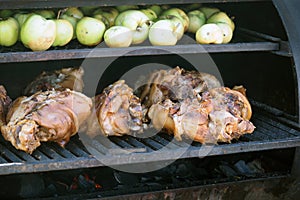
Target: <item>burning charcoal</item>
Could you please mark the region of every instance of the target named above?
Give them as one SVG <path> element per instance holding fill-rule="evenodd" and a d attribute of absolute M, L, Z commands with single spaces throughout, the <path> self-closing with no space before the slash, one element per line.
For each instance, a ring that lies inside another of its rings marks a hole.
<path fill-rule="evenodd" d="M 238 161 L 238 162 L 234 164 L 234 166 L 238 173 L 239 171 L 239 174 L 246 175 L 253 174 L 253 172 L 245 162 L 244 160 L 242 160 Z"/>

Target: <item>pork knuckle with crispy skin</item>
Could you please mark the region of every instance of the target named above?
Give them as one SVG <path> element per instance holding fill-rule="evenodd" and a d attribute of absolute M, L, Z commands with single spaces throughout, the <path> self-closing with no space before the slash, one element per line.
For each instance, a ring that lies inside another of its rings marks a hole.
<path fill-rule="evenodd" d="M 22 150 L 28 153 L 32 153 L 42 142 L 51 141 L 56 142 L 60 145 L 63 146 L 69 141 L 70 137 L 77 133 L 80 125 L 84 122 L 91 112 L 92 103 L 91 99 L 84 95 L 84 94 L 66 89 L 65 91 L 58 91 L 54 90 L 43 92 L 39 92 L 31 96 L 27 97 L 26 96 L 17 98 L 13 103 L 8 112 L 7 117 L 7 124 L 1 127 L 1 131 L 5 139 L 11 142 L 14 147 L 20 150 Z"/>

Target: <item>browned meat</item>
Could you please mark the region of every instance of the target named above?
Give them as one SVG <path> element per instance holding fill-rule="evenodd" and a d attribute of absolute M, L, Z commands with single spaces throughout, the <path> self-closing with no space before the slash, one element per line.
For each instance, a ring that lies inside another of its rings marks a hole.
<path fill-rule="evenodd" d="M 248 133 L 252 133 L 256 127 L 249 121 L 252 114 L 251 106 L 249 102 L 245 96 L 241 92 L 234 90 L 232 90 L 226 87 L 223 87 L 210 90 L 206 98 L 210 99 L 213 105 L 213 110 L 209 114 L 210 120 L 209 125 L 210 129 L 210 133 L 216 137 L 218 141 L 225 142 L 229 142 L 233 139 L 238 139 L 242 135 Z M 246 91 L 242 87 L 237 88 L 244 93 Z"/>
<path fill-rule="evenodd" d="M 32 153 L 40 144 L 40 142 L 53 141 L 63 146 L 69 141 L 70 137 L 77 133 L 80 125 L 84 122 L 91 112 L 92 103 L 91 99 L 80 93 L 67 89 L 63 91 L 57 91 L 53 90 L 44 92 L 39 92 L 29 97 L 26 96 L 17 98 L 13 103 L 7 114 L 7 125 L 1 126 L 1 131 L 5 139 L 11 142 L 14 147 L 29 153 Z"/>
<path fill-rule="evenodd" d="M 81 68 L 65 68 L 51 72 L 43 72 L 38 76 L 37 76 L 33 82 L 32 82 L 25 88 L 24 93 L 27 96 L 34 94 L 37 92 L 50 90 L 54 88 L 56 90 L 63 90 L 66 88 L 68 88 L 75 91 L 82 92 L 84 85 L 82 77 L 83 77 L 84 72 L 83 68 L 79 67 Z"/>
<path fill-rule="evenodd" d="M 6 124 L 6 115 L 8 108 L 11 103 L 12 102 L 5 89 L 1 84 L 0 87 L 0 127 Z"/>
<path fill-rule="evenodd" d="M 120 80 L 111 85 L 104 89 L 102 93 L 96 96 L 94 100 L 95 108 L 93 113 L 87 121 L 86 125 L 81 129 L 91 136 L 95 136 L 100 132 L 107 136 L 120 136 L 126 134 L 130 134 L 139 133 L 143 131 L 142 120 L 143 117 L 142 108 L 139 98 L 133 95 L 133 90 L 125 84 L 125 80 Z"/>
<path fill-rule="evenodd" d="M 141 99 L 143 103 L 146 107 L 150 107 L 153 104 L 161 102 L 166 99 L 169 99 L 174 102 L 181 101 L 187 98 L 191 98 L 200 97 L 201 93 L 210 89 L 220 87 L 221 85 L 217 78 L 212 75 L 200 72 L 194 71 L 186 71 L 178 67 L 170 70 L 162 70 L 155 72 L 151 74 L 145 87 L 141 94 Z"/>
<path fill-rule="evenodd" d="M 198 98 L 188 98 L 180 102 L 175 103 L 168 99 L 152 105 L 149 110 L 148 115 L 154 127 L 159 130 L 163 130 L 174 135 L 177 140 L 181 141 L 183 135 L 195 141 L 203 143 L 229 142 L 233 139 L 237 139 L 242 135 L 248 133 L 253 133 L 255 126 L 249 121 L 251 117 L 251 107 L 246 97 L 240 92 L 224 87 L 220 87 L 209 90 L 203 93 L 200 99 Z"/>

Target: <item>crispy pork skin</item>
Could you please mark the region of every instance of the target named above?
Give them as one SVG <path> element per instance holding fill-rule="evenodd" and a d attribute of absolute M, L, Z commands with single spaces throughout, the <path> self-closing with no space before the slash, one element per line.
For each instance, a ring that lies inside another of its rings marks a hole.
<path fill-rule="evenodd" d="M 28 97 L 25 96 L 17 98 L 12 104 L 7 115 L 7 125 L 1 126 L 1 131 L 5 139 L 11 142 L 14 147 L 25 152 L 32 153 L 42 142 L 51 141 L 57 142 L 59 145 L 64 146 L 69 141 L 70 137 L 77 133 L 79 127 L 91 113 L 92 102 L 90 98 L 81 93 L 66 89 L 62 91 L 53 90 L 44 92 L 40 92 Z"/>
<path fill-rule="evenodd" d="M 126 84 L 124 80 L 120 80 L 106 87 L 101 94 L 95 96 L 94 101 L 94 109 L 92 114 L 86 122 L 85 126 L 83 126 L 82 131 L 85 131 L 88 135 L 92 137 L 100 133 L 106 136 L 119 136 L 127 134 L 131 134 L 140 133 L 143 131 L 143 125 L 142 121 L 143 115 L 141 103 L 139 98 L 133 94 L 133 90 Z"/>
<path fill-rule="evenodd" d="M 24 95 L 28 96 L 40 91 L 45 91 L 54 89 L 57 90 L 63 90 L 66 88 L 68 88 L 75 91 L 82 92 L 84 85 L 82 77 L 83 77 L 84 73 L 84 72 L 83 68 L 73 68 L 69 67 L 71 68 L 65 68 L 51 72 L 43 72 L 38 76 L 26 87 L 24 91 Z"/>
<path fill-rule="evenodd" d="M 181 68 L 177 67 L 170 70 L 160 70 L 155 72 L 151 74 L 146 85 L 143 90 L 140 97 L 144 105 L 149 108 L 153 104 L 161 102 L 166 99 L 170 99 L 171 101 L 176 102 L 181 101 L 187 98 L 195 98 L 202 94 L 201 93 L 210 89 L 220 87 L 221 85 L 217 78 L 215 76 L 205 73 L 194 71 L 187 71 Z"/>
<path fill-rule="evenodd" d="M 6 114 L 10 105 L 12 101 L 9 96 L 8 96 L 5 88 L 3 87 L 5 86 L 0 85 L 0 127 L 6 124 Z"/>

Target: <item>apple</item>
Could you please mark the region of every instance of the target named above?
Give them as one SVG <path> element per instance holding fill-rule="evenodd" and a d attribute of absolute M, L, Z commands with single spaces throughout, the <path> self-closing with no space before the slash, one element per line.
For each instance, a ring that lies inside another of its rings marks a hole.
<path fill-rule="evenodd" d="M 218 12 L 219 12 L 221 11 L 217 8 L 211 7 L 202 7 L 198 9 L 202 12 L 203 12 L 206 18 L 207 19 L 214 14 Z"/>
<path fill-rule="evenodd" d="M 128 10 L 123 12 L 118 15 L 115 21 L 115 25 L 120 26 L 124 26 L 128 28 L 133 31 L 133 39 L 132 44 L 139 44 L 143 42 L 147 39 L 148 35 L 149 28 L 150 24 L 149 18 L 142 12 L 137 10 Z"/>
<path fill-rule="evenodd" d="M 90 17 L 84 17 L 78 21 L 76 28 L 76 33 L 77 39 L 81 44 L 89 46 L 94 46 L 98 44 L 102 41 L 103 35 L 105 31 L 105 24 L 101 21 L 97 19 Z"/>
<path fill-rule="evenodd" d="M 175 23 L 173 21 L 166 19 L 164 20 L 160 20 L 156 22 L 150 27 L 149 34 L 149 40 L 152 45 L 163 46 L 165 46 L 176 45 L 177 41 L 178 35 L 176 32 L 177 27 Z"/>
<path fill-rule="evenodd" d="M 14 17 L 18 22 L 20 27 L 22 26 L 25 21 L 26 21 L 29 16 L 33 14 L 34 13 L 30 13 L 20 12 L 18 14 L 17 12 L 14 16 Z"/>
<path fill-rule="evenodd" d="M 156 14 L 158 16 L 161 14 L 162 10 L 162 8 L 158 5 L 152 5 L 147 8 L 153 10 Z"/>
<path fill-rule="evenodd" d="M 17 42 L 19 34 L 19 25 L 17 21 L 17 20 L 12 17 L 7 17 L 9 18 L 1 19 L 0 20 L 0 45 L 5 46 L 11 46 L 15 44 Z"/>
<path fill-rule="evenodd" d="M 51 45 L 54 46 L 63 46 L 70 42 L 73 36 L 73 27 L 71 23 L 67 20 L 63 19 L 57 19 L 54 21 L 56 25 L 56 36 L 53 44 Z"/>
<path fill-rule="evenodd" d="M 151 9 L 141 9 L 140 11 L 144 13 L 149 19 L 149 20 L 153 21 L 153 20 L 157 19 L 157 15 L 156 15 L 155 11 L 154 11 Z"/>
<path fill-rule="evenodd" d="M 217 24 L 222 31 L 223 33 L 223 43 L 225 44 L 230 42 L 233 36 L 233 32 L 231 28 L 228 24 L 224 23 L 217 23 L 216 26 Z"/>
<path fill-rule="evenodd" d="M 225 12 L 217 12 L 207 19 L 207 23 L 227 23 L 231 28 L 233 32 L 235 28 L 235 24 L 234 23 Z"/>
<path fill-rule="evenodd" d="M 133 37 L 133 33 L 129 28 L 122 26 L 113 26 L 107 30 L 104 35 L 104 40 L 107 46 L 112 47 L 128 47 L 131 45 Z"/>
<path fill-rule="evenodd" d="M 123 12 L 127 10 L 135 10 L 140 8 L 136 5 L 119 5 L 121 6 L 116 6 L 116 8 L 119 12 Z"/>
<path fill-rule="evenodd" d="M 181 20 L 177 17 L 173 15 L 168 15 L 166 16 L 162 16 L 158 19 L 162 20 L 166 19 L 172 21 L 174 24 L 176 28 L 174 30 L 177 36 L 177 40 L 180 40 L 184 34 L 184 27 Z"/>
<path fill-rule="evenodd" d="M 54 21 L 52 20 L 48 20 L 41 16 L 36 14 L 31 14 L 24 23 L 21 28 L 21 40 L 25 47 L 29 48 L 34 51 L 41 51 L 46 50 L 51 47 L 55 39 L 56 33 L 56 25 Z"/>
<path fill-rule="evenodd" d="M 54 19 L 56 15 L 54 11 L 50 10 L 37 10 L 33 12 L 39 15 L 40 15 L 46 19 Z"/>
<path fill-rule="evenodd" d="M 109 23 L 108 19 L 101 14 L 97 14 L 92 16 L 94 17 L 92 18 L 95 18 L 101 21 L 105 24 L 106 28 L 109 28 L 110 27 L 110 23 Z"/>
<path fill-rule="evenodd" d="M 201 26 L 197 32 L 196 33 L 196 41 L 201 44 L 221 44 L 223 41 L 223 33 L 221 29 L 218 25 L 214 24 L 206 24 L 202 26 Z"/>
<path fill-rule="evenodd" d="M 206 20 L 206 18 L 203 12 L 202 12 L 198 10 L 193 10 L 188 13 L 189 20 L 189 24 L 188 29 L 187 31 L 192 33 L 196 33 L 196 32 L 201 26 L 205 24 Z"/>
<path fill-rule="evenodd" d="M 185 12 L 182 10 L 178 8 L 171 8 L 167 10 L 162 13 L 161 16 L 172 15 L 173 15 L 179 18 L 182 22 L 184 27 L 184 31 L 187 31 L 189 24 L 189 19 Z"/>
<path fill-rule="evenodd" d="M 1 10 L 0 11 L 0 18 L 6 18 L 10 17 L 15 13 L 11 10 L 5 9 Z"/>
<path fill-rule="evenodd" d="M 84 17 L 84 15 L 81 10 L 80 10 L 76 7 L 69 7 L 65 12 L 66 15 L 73 17 L 79 20 L 80 19 Z"/>
<path fill-rule="evenodd" d="M 83 6 L 85 7 L 80 7 L 80 9 L 85 16 L 92 16 L 94 11 L 99 7 L 96 6 Z"/>
<path fill-rule="evenodd" d="M 61 15 L 60 14 L 60 19 L 64 19 L 70 22 L 73 28 L 73 35 L 72 39 L 75 39 L 76 37 L 76 27 L 78 20 L 77 18 L 70 16 L 69 16 L 65 14 Z"/>
<path fill-rule="evenodd" d="M 104 8 L 100 8 L 94 11 L 93 14 L 94 15 L 100 14 L 107 19 L 109 23 L 109 27 L 113 26 L 116 18 L 118 16 L 119 12 L 118 10 L 112 7 L 102 7 Z"/>
<path fill-rule="evenodd" d="M 201 7 L 201 3 L 192 3 L 194 4 L 190 4 L 186 6 L 183 8 L 185 12 L 188 12 L 193 10 L 197 10 Z"/>

